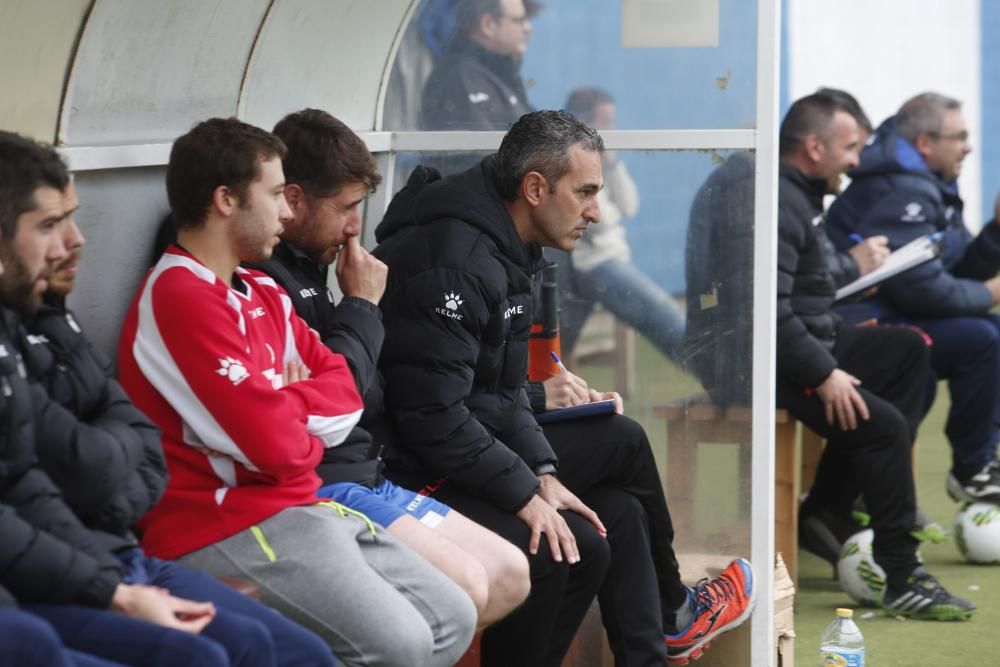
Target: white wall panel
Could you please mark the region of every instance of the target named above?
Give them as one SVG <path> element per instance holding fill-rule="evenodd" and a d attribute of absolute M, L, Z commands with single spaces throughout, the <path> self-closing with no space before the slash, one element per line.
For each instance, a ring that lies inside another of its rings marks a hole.
<path fill-rule="evenodd" d="M 98 145 L 168 141 L 187 131 L 197 121 L 214 116 L 235 115 L 241 84 L 254 41 L 268 6 L 267 0 L 172 0 L 164 2 L 121 0 L 97 0 L 82 38 L 69 88 L 60 135 L 67 145 Z"/>
<path fill-rule="evenodd" d="M 247 75 L 240 115 L 249 122 L 269 128 L 286 113 L 310 106 L 325 109 L 356 130 L 373 130 L 378 94 L 392 46 L 411 2 L 405 0 L 276 0 L 262 29 Z"/>
<path fill-rule="evenodd" d="M 789 96 L 791 100 L 812 92 L 821 85 L 843 88 L 854 94 L 876 125 L 896 111 L 903 101 L 916 94 L 930 90 L 956 97 L 964 102 L 964 111 L 974 146 L 981 140 L 980 19 L 980 0 L 879 0 L 789 0 Z M 973 152 L 964 163 L 960 186 L 966 206 L 965 219 L 970 226 L 978 227 L 981 222 L 981 166 L 978 153 Z"/>

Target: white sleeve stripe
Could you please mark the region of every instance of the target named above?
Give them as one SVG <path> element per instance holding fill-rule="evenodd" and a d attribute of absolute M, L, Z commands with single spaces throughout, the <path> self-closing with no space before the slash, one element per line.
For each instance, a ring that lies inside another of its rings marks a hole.
<path fill-rule="evenodd" d="M 212 415 L 197 398 L 167 349 L 156 324 L 152 306 L 152 291 L 156 281 L 164 271 L 175 266 L 185 266 L 201 277 L 208 280 L 203 271 L 193 270 L 205 268 L 185 257 L 174 255 L 165 255 L 157 265 L 147 281 L 139 302 L 137 331 L 132 351 L 139 369 L 150 383 L 178 413 L 185 427 L 190 429 L 206 447 L 227 455 L 238 461 L 249 470 L 258 471 L 245 454 L 225 432 Z M 206 269 L 211 276 L 211 283 L 215 281 L 215 275 Z"/>
<path fill-rule="evenodd" d="M 307 429 L 310 434 L 320 439 L 326 448 L 334 447 L 344 442 L 348 435 L 361 418 L 363 407 L 351 413 L 344 415 L 322 417 L 313 415 L 309 416 L 307 422 Z"/>
<path fill-rule="evenodd" d="M 232 290 L 227 290 L 227 303 L 236 313 L 238 317 L 238 327 L 241 335 L 246 336 L 246 323 L 244 318 L 239 300 L 234 294 Z"/>

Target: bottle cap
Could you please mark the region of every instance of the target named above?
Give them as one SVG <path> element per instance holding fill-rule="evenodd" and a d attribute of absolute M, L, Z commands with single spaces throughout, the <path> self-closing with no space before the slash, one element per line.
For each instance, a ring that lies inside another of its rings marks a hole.
<path fill-rule="evenodd" d="M 853 618 L 853 610 L 845 608 L 837 608 L 836 613 L 837 617 L 842 618 Z"/>

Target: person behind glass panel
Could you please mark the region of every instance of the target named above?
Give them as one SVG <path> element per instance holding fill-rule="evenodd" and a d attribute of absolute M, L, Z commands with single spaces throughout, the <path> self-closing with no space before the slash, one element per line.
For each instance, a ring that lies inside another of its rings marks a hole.
<path fill-rule="evenodd" d="M 566 257 L 556 257 L 564 266 L 560 273 L 560 334 L 564 351 L 569 353 L 577 341 L 582 327 L 597 302 L 602 305 L 653 343 L 664 355 L 673 360 L 680 360 L 685 328 L 684 317 L 673 298 L 633 265 L 623 221 L 636 215 L 639 207 L 639 192 L 624 162 L 610 149 L 601 155 L 605 188 L 597 195 L 601 213 L 600 224 L 589 227 L 566 262 Z M 571 92 L 564 107 L 594 129 L 606 130 L 615 128 L 615 101 L 607 91 L 593 87 L 582 87 Z"/>

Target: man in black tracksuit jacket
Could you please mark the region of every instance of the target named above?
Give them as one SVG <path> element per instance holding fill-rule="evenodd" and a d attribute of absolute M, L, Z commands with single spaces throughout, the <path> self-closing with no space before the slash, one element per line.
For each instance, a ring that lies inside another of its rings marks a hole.
<path fill-rule="evenodd" d="M 387 337 L 380 361 L 385 378 L 386 409 L 401 437 L 387 448 L 387 476 L 444 500 L 529 553 L 533 589 L 525 606 L 483 634 L 483 664 L 558 665 L 595 592 L 599 590 L 602 615 L 618 664 L 663 664 L 665 631 L 690 630 L 665 639 L 671 661 L 697 657 L 716 632 L 733 627 L 749 613 L 752 584 L 748 563 L 737 561 L 739 585 L 727 573 L 707 589 L 688 590 L 681 584 L 672 545 L 673 531 L 648 442 L 639 424 L 616 414 L 538 426 L 525 391 L 535 278 L 542 264 L 541 243 L 570 251 L 588 223 L 600 218 L 595 196 L 600 186 L 600 136 L 563 111 L 527 113 L 512 127 L 498 153 L 469 170 L 440 181 L 437 173 L 420 167 L 394 199 L 377 231 L 376 255 L 389 264 L 389 282 L 382 302 Z M 528 172 L 536 148 L 554 162 L 565 155 L 566 172 L 557 173 L 549 162 Z M 722 605 L 734 612 L 704 629 L 689 619 L 711 616 Z M 521 189 L 531 189 L 531 204 Z"/>
<path fill-rule="evenodd" d="M 829 441 L 816 471 L 816 480 L 800 512 L 803 519 L 824 511 L 846 521 L 858 489 L 863 495 L 872 518 L 874 559 L 887 572 L 882 604 L 888 613 L 934 620 L 969 618 L 975 605 L 950 595 L 919 563 L 916 553 L 917 541 L 910 533 L 915 521 L 916 503 L 910 451 L 923 410 L 929 354 L 921 335 L 911 330 L 897 327 L 845 327 L 832 309 L 835 291 L 822 240 L 823 196 L 838 193 L 840 176 L 858 161 L 860 146 L 857 122 L 850 112 L 827 95 L 815 94 L 793 103 L 781 127 L 781 162 L 779 168 L 777 336 L 776 403 Z"/>
<path fill-rule="evenodd" d="M 457 3 L 455 34 L 441 54 L 425 84 L 421 95 L 420 128 L 427 130 L 505 130 L 522 115 L 531 111 L 524 82 L 520 74 L 521 63 L 531 34 L 530 15 L 535 8 L 522 0 L 473 0 Z M 472 152 L 427 155 L 423 162 L 449 174 L 466 169 L 477 163 L 482 155 Z"/>

